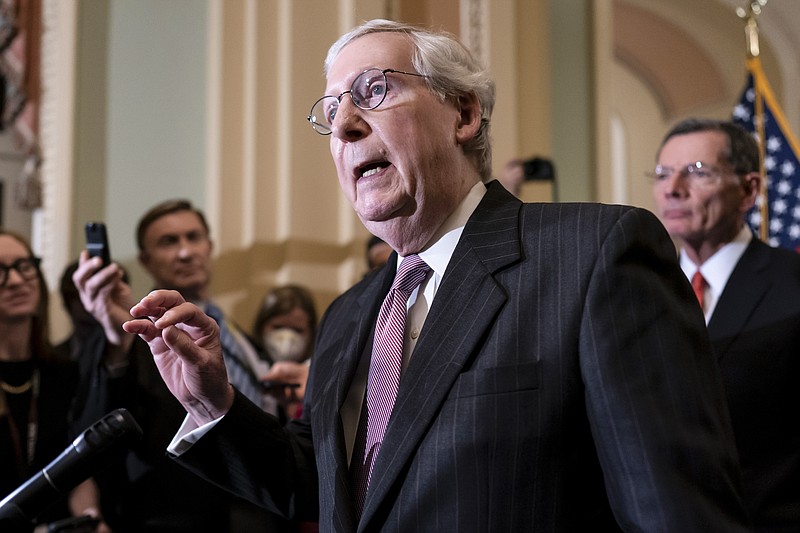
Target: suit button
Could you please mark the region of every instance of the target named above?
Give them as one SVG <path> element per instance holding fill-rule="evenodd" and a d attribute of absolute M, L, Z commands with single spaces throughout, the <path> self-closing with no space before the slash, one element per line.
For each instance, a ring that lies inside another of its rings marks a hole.
<path fill-rule="evenodd" d="M 418 338 L 419 334 L 420 333 L 418 328 L 412 328 L 410 335 L 412 339 L 416 340 Z"/>

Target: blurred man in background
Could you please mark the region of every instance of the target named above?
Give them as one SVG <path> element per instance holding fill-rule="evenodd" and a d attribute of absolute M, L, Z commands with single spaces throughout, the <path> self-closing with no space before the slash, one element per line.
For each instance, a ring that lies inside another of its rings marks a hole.
<path fill-rule="evenodd" d="M 657 215 L 680 248 L 680 265 L 692 285 L 708 325 L 708 330 L 725 385 L 743 474 L 744 501 L 758 531 L 800 531 L 800 344 L 800 254 L 771 247 L 756 239 L 744 219 L 756 203 L 762 183 L 758 147 L 751 134 L 733 123 L 713 120 L 687 119 L 668 131 L 658 152 L 653 187 Z"/>

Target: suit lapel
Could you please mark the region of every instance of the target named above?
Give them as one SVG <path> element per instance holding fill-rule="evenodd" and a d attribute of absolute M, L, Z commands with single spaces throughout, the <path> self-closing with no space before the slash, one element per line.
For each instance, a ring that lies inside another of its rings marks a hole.
<path fill-rule="evenodd" d="M 402 377 L 393 413 L 376 462 L 359 529 L 370 528 L 369 522 L 413 455 L 436 417 L 454 382 L 470 358 L 474 355 L 484 333 L 491 326 L 507 298 L 505 290 L 499 286 L 492 275 L 496 270 L 519 259 L 520 251 L 518 220 L 521 203 L 503 189 L 491 186 L 470 219 L 455 250 L 436 295 L 419 340 L 407 369 Z"/>
<path fill-rule="evenodd" d="M 382 270 L 357 299 L 358 305 L 357 309 L 353 309 L 353 322 L 343 330 L 345 337 L 349 337 L 349 341 L 344 347 L 340 361 L 337 365 L 338 371 L 336 383 L 336 402 L 337 410 L 341 408 L 347 396 L 360 360 L 368 340 L 371 336 L 380 306 L 390 288 L 396 273 L 396 264 L 397 254 L 393 252 L 386 266 Z"/>
<path fill-rule="evenodd" d="M 721 295 L 708 326 L 709 335 L 714 345 L 717 358 L 721 360 L 731 343 L 742 330 L 758 304 L 768 289 L 771 282 L 763 273 L 769 263 L 769 251 L 767 245 L 754 238 L 750 243 L 734 269 Z"/>
<path fill-rule="evenodd" d="M 393 254 L 385 268 L 364 289 L 351 310 L 352 321 L 331 325 L 341 331 L 341 343 L 333 345 L 326 353 L 314 354 L 321 360 L 332 358 L 326 385 L 320 386 L 321 392 L 315 395 L 319 414 L 316 418 L 319 422 L 321 430 L 315 430 L 317 454 L 317 461 L 328 465 L 317 465 L 320 472 L 335 472 L 334 476 L 320 477 L 320 490 L 334 496 L 334 526 L 337 531 L 351 531 L 355 529 L 355 518 L 344 434 L 340 411 L 345 401 L 367 341 L 371 336 L 378 309 L 394 278 L 396 254 Z"/>

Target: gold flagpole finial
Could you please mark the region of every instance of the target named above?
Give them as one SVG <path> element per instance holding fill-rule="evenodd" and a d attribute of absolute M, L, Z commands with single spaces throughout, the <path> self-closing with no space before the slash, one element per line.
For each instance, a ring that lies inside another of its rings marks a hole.
<path fill-rule="evenodd" d="M 758 28 L 757 21 L 757 16 L 761 14 L 763 8 L 766 4 L 768 0 L 752 0 L 747 8 L 737 8 L 736 13 L 740 18 L 746 21 L 745 28 L 748 52 L 748 57 L 758 57 L 760 53 Z"/>
<path fill-rule="evenodd" d="M 751 0 L 747 9 L 738 7 L 736 12 L 739 17 L 746 21 L 745 25 L 748 59 L 748 66 L 752 62 L 758 63 L 760 51 L 757 19 L 768 0 Z M 764 112 L 763 95 L 759 94 L 759 84 L 755 73 L 751 71 L 755 91 L 754 100 L 754 113 L 753 122 L 757 136 L 759 148 L 760 171 L 762 176 L 767 177 L 765 166 L 765 145 L 764 141 L 765 136 L 763 116 Z M 768 241 L 769 218 L 767 184 L 765 178 L 761 183 L 761 188 L 759 192 L 761 221 L 759 225 L 759 237 L 764 243 Z"/>

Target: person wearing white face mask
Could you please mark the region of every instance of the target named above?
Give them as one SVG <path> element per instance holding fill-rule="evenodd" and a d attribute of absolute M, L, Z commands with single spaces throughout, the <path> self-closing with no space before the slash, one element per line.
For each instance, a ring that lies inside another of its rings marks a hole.
<path fill-rule="evenodd" d="M 277 362 L 284 361 L 290 361 L 301 362 L 307 358 L 306 355 L 309 344 L 305 336 L 294 329 L 287 327 L 281 327 L 269 331 L 265 331 L 263 335 L 263 342 L 266 349 L 273 361 Z"/>
<path fill-rule="evenodd" d="M 265 296 L 254 322 L 253 331 L 254 337 L 261 339 L 264 347 L 273 364 L 265 378 L 265 383 L 282 404 L 290 417 L 300 416 L 305 388 L 316 330 L 317 315 L 312 295 L 306 288 L 296 285 L 286 285 L 270 290 Z"/>

